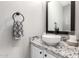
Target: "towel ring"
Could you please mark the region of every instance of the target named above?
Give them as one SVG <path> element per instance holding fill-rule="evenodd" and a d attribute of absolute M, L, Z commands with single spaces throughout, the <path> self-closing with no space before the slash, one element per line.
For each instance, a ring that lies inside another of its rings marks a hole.
<path fill-rule="evenodd" d="M 21 24 L 24 20 L 24 16 L 19 12 L 14 12 L 16 13 L 13 13 L 12 17 L 14 21 L 14 23 L 15 21 L 16 23 L 15 18 L 14 16 L 18 16 L 21 15 L 23 19 L 22 18 Z"/>

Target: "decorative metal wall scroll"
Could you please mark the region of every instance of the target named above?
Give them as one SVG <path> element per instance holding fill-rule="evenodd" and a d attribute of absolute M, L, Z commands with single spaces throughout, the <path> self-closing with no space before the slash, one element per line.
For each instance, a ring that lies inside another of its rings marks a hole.
<path fill-rule="evenodd" d="M 19 12 L 15 12 L 12 16 L 13 20 L 14 20 L 13 27 L 13 38 L 16 39 L 22 39 L 20 38 L 24 36 L 23 33 L 23 25 L 22 24 L 24 20 L 24 16 Z M 23 18 L 18 20 L 17 21 L 16 17 L 20 17 L 19 16 Z"/>

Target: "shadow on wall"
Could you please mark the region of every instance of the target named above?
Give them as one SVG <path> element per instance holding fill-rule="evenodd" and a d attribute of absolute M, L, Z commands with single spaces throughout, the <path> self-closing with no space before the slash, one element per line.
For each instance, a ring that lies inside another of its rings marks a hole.
<path fill-rule="evenodd" d="M 17 43 L 15 42 L 19 42 L 12 39 L 13 38 L 12 35 L 12 31 L 13 23 L 13 19 L 12 21 L 10 17 L 8 17 L 4 22 L 0 24 L 1 25 L 0 28 L 1 26 L 0 31 L 0 48 L 1 46 L 1 45 L 6 46 L 11 46 L 12 47 L 16 45 Z M 9 20 L 9 18 L 10 18 L 10 19 Z"/>
<path fill-rule="evenodd" d="M 0 26 L 1 28 L 0 28 L 0 57 L 24 57 L 24 56 L 22 56 L 23 53 L 22 52 L 23 52 L 23 50 L 24 48 L 23 47 L 24 47 L 24 42 L 23 39 L 22 40 L 14 40 L 12 39 L 13 37 L 12 37 L 12 32 L 13 30 L 12 30 L 12 27 L 13 27 L 13 21 L 12 18 L 9 17 L 7 19 L 5 19 L 5 21 L 4 21 L 0 24 L 1 26 Z M 10 19 L 9 19 L 10 18 Z M 21 53 L 22 53 L 22 54 Z"/>

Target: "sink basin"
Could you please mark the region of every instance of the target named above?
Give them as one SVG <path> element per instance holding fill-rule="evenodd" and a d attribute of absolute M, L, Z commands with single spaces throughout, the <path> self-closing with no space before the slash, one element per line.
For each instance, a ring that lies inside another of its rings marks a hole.
<path fill-rule="evenodd" d="M 42 35 L 42 42 L 50 46 L 55 46 L 60 42 L 61 38 L 61 36 L 59 35 Z"/>

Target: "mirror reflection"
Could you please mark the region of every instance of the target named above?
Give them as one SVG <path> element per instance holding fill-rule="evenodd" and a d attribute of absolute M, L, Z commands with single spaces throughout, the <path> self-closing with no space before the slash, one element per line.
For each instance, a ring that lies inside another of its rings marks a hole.
<path fill-rule="evenodd" d="M 51 31 L 57 31 L 55 30 L 62 31 L 66 31 L 70 32 L 71 30 L 71 2 L 69 1 L 52 1 L 48 3 L 48 30 Z"/>

